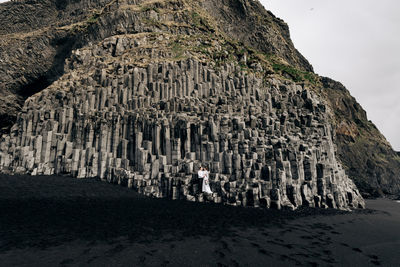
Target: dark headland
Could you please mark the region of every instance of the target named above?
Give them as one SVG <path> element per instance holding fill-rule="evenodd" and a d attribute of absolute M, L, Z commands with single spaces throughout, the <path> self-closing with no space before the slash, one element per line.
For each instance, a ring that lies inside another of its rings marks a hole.
<path fill-rule="evenodd" d="M 102 182 L 95 179 L 75 179 L 67 177 L 45 176 L 10 176 L 0 175 L 0 266 L 7 266 L 396 266 L 400 260 L 399 248 L 400 242 L 400 203 L 389 199 L 367 200 L 368 209 L 347 212 L 330 209 L 300 208 L 295 211 L 282 211 L 226 206 L 218 204 L 188 202 L 144 197 L 127 188 Z"/>

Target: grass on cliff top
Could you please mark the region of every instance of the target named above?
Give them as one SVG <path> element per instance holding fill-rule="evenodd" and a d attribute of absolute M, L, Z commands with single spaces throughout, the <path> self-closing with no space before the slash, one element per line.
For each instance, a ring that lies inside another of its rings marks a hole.
<path fill-rule="evenodd" d="M 229 39 L 222 35 L 209 33 L 203 33 L 194 35 L 176 35 L 174 39 L 169 42 L 168 46 L 174 56 L 174 60 L 183 59 L 186 51 L 192 54 L 196 54 L 207 60 L 215 62 L 215 68 L 217 69 L 227 63 L 234 63 L 238 65 L 241 71 L 248 72 L 256 72 L 253 68 L 253 64 L 261 64 L 264 74 L 276 74 L 286 79 L 289 79 L 296 83 L 303 82 L 316 86 L 319 80 L 317 75 L 313 73 L 299 70 L 294 67 L 284 63 L 282 59 L 274 55 L 267 55 L 244 44 Z M 243 60 L 246 56 L 247 60 Z"/>
<path fill-rule="evenodd" d="M 313 84 L 315 84 L 317 81 L 316 75 L 313 73 L 299 70 L 292 66 L 283 64 L 281 63 L 273 62 L 272 65 L 273 69 L 276 73 L 289 78 L 295 82 L 307 81 Z"/>

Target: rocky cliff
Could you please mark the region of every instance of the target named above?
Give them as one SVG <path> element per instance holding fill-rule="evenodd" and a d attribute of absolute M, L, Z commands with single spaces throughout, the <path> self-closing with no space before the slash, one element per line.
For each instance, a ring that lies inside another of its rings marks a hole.
<path fill-rule="evenodd" d="M 321 93 L 328 102 L 334 112 L 335 121 L 333 122 L 335 130 L 335 142 L 338 148 L 338 156 L 348 174 L 355 182 L 357 186 L 367 197 L 371 196 L 376 197 L 386 195 L 400 195 L 400 157 L 392 148 L 390 144 L 371 121 L 367 119 L 366 113 L 343 85 L 326 77 L 321 77 Z"/>
<path fill-rule="evenodd" d="M 239 205 L 295 208 L 301 205 L 344 208 L 363 207 L 364 203 L 354 184 L 348 177 L 339 162 L 343 162 L 351 175 L 374 188 L 387 186 L 381 182 L 375 185 L 351 171 L 357 162 L 346 161 L 356 149 L 357 142 L 366 136 L 363 132 L 349 139 L 355 131 L 350 126 L 361 127 L 354 118 L 363 111 L 349 95 L 334 82 L 313 74 L 311 65 L 298 52 L 291 43 L 287 25 L 267 11 L 256 1 L 234 0 L 219 1 L 215 0 L 193 1 L 186 0 L 110 1 L 20 1 L 0 5 L 1 23 L 0 79 L 2 103 L 1 110 L 3 133 L 0 150 L 0 167 L 3 171 L 42 174 L 66 173 L 80 178 L 97 177 L 129 186 L 147 195 L 202 201 L 204 197 L 211 201 Z M 198 195 L 193 173 L 200 164 L 207 164 L 211 170 L 212 196 Z M 344 150 L 346 141 L 356 144 L 352 149 Z M 369 134 L 384 139 L 375 128 Z M 341 105 L 336 99 L 344 99 L 345 108 L 339 109 Z M 383 152 L 384 158 L 393 156 Z M 357 112 L 347 116 L 355 108 Z"/>

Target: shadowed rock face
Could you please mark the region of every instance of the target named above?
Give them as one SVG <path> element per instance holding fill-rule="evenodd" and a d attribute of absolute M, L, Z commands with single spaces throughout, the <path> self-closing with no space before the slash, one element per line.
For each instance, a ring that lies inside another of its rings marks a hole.
<path fill-rule="evenodd" d="M 63 72 L 64 61 L 74 47 L 79 47 L 88 40 L 82 40 L 80 35 L 70 30 L 68 25 L 79 25 L 81 21 L 86 21 L 94 8 L 100 8 L 110 1 L 99 0 L 95 1 L 61 1 L 42 0 L 38 1 L 17 1 L 0 4 L 0 119 L 0 133 L 8 132 L 23 104 L 26 98 L 45 88 L 58 78 Z"/>
<path fill-rule="evenodd" d="M 213 195 L 210 200 L 244 205 L 285 206 L 294 208 L 300 205 L 337 207 L 341 208 L 363 206 L 362 198 L 337 161 L 334 142 L 343 142 L 338 134 L 341 117 L 334 113 L 335 105 L 325 93 L 335 90 L 313 73 L 311 65 L 299 54 L 290 41 L 287 25 L 262 8 L 257 1 L 190 1 L 186 0 L 154 1 L 131 1 L 47 1 L 28 1 L 0 5 L 0 14 L 6 14 L 7 18 L 0 21 L 3 26 L 0 56 L 0 87 L 2 126 L 5 133 L 15 121 L 10 134 L 3 136 L 1 146 L 1 164 L 3 171 L 25 172 L 34 174 L 69 173 L 78 177 L 99 176 L 110 181 L 124 183 L 148 195 L 199 200 L 195 197 L 196 185 L 191 184 L 192 174 L 200 163 L 208 164 L 211 169 Z M 20 23 L 14 19 L 27 10 L 44 13 L 48 16 L 27 17 L 29 23 Z"/>

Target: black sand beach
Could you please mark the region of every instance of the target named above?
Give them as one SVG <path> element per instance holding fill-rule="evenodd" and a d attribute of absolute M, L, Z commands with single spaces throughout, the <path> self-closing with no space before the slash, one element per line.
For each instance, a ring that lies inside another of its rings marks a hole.
<path fill-rule="evenodd" d="M 367 200 L 368 209 L 349 212 L 302 208 L 294 212 L 235 207 L 211 204 L 146 198 L 126 188 L 92 179 L 79 180 L 67 177 L 50 177 L 12 176 L 0 175 L 0 266 L 7 266 L 282 266 L 400 266 L 400 203 L 387 199 Z"/>

